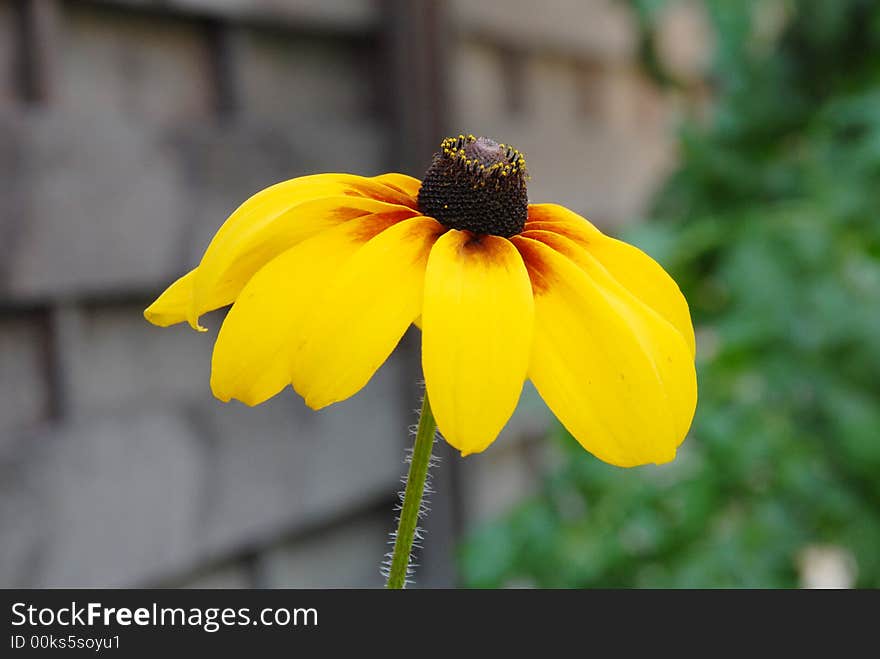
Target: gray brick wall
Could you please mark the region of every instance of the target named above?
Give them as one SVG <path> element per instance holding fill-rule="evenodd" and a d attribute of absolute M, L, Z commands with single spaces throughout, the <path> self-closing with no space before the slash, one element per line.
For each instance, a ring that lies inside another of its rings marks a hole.
<path fill-rule="evenodd" d="M 459 28 L 459 41 L 454 53 L 454 122 L 473 133 L 497 133 L 526 153 L 530 173 L 530 198 L 535 201 L 555 201 L 569 206 L 607 227 L 634 217 L 642 209 L 673 163 L 670 130 L 674 108 L 663 100 L 658 90 L 644 79 L 637 69 L 635 25 L 624 4 L 613 0 L 556 0 L 542 3 L 539 11 L 529 1 L 473 2 L 458 0 L 452 3 Z"/>
<path fill-rule="evenodd" d="M 0 586 L 380 586 L 379 572 L 417 399 L 418 333 L 414 331 L 361 395 L 320 413 L 310 412 L 291 391 L 256 409 L 214 401 L 208 389 L 211 343 L 223 313 L 205 318 L 212 332 L 203 336 L 181 327 L 161 331 L 143 322 L 141 310 L 164 286 L 194 264 L 220 222 L 249 194 L 275 181 L 305 173 L 335 170 L 369 174 L 426 164 L 442 132 L 469 131 L 512 141 L 529 155 L 534 199 L 565 202 L 609 227 L 637 213 L 673 158 L 665 134 L 672 106 L 635 72 L 633 27 L 618 2 L 557 0 L 538 13 L 529 2 L 314 0 L 268 3 L 251 0 L 0 0 L 0 538 Z M 427 549 L 421 560 L 420 586 L 455 584 L 453 549 L 461 531 L 503 510 L 532 489 L 549 455 L 541 438 L 551 419 L 534 391 L 527 386 L 520 408 L 501 438 L 483 455 L 463 460 L 442 444 Z"/>

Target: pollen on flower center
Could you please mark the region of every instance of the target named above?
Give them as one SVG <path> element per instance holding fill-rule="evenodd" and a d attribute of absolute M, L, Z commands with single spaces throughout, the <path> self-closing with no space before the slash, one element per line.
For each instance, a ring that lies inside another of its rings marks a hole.
<path fill-rule="evenodd" d="M 461 135 L 444 139 L 424 177 L 418 196 L 419 209 L 425 215 L 432 217 L 448 228 L 469 230 L 479 234 L 490 234 L 507 237 L 520 233 L 526 221 L 528 209 L 525 160 L 522 154 L 511 146 L 498 143 L 488 138 Z"/>

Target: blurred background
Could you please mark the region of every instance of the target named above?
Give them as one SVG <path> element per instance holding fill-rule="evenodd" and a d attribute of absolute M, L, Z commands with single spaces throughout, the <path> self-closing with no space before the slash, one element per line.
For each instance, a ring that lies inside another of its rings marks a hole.
<path fill-rule="evenodd" d="M 471 132 L 512 143 L 528 155 L 531 200 L 561 202 L 648 251 L 675 275 L 689 300 L 697 329 L 700 401 L 692 432 L 672 465 L 623 470 L 600 463 L 567 437 L 528 385 L 514 419 L 486 453 L 462 460 L 442 444 L 417 585 L 489 587 L 880 587 L 880 4 L 867 0 L 544 0 L 389 0 L 0 0 L 0 586 L 372 587 L 383 584 L 379 573 L 418 397 L 418 333 L 411 333 L 362 394 L 322 412 L 310 412 L 290 390 L 254 410 L 213 400 L 208 387 L 212 335 L 149 326 L 141 311 L 167 284 L 194 265 L 219 224 L 245 197 L 277 180 L 323 171 L 423 173 L 443 135 Z M 216 333 L 222 312 L 204 319 Z"/>

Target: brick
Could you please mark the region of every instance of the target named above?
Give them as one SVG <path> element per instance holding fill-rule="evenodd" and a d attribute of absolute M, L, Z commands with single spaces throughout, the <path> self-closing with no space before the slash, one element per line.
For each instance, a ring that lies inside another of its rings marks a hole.
<path fill-rule="evenodd" d="M 319 118 L 330 114 L 337 117 L 352 118 L 364 116 L 368 108 L 373 105 L 374 85 L 373 74 L 368 65 L 373 53 L 342 38 L 324 38 L 285 34 L 274 31 L 254 29 L 240 29 L 236 43 L 237 67 L 240 72 L 241 102 L 243 111 L 256 120 L 269 120 L 291 123 L 301 117 Z"/>
<path fill-rule="evenodd" d="M 185 197 L 183 184 L 167 151 L 146 128 L 108 117 L 75 117 L 70 115 L 33 113 L 0 120 L 0 133 L 6 133 L 21 156 L 11 166 L 11 180 L 20 195 L 21 215 L 4 217 L 9 236 L 5 293 L 17 299 L 136 288 L 166 279 L 169 273 L 179 270 L 180 244 L 184 238 Z"/>
<path fill-rule="evenodd" d="M 57 61 L 57 105 L 64 110 L 79 113 L 119 114 L 141 121 L 167 122 L 183 119 L 192 120 L 207 117 L 210 113 L 213 93 L 205 35 L 196 24 L 172 19 L 90 7 L 82 3 L 66 3 L 63 15 L 59 53 L 64 55 Z"/>
<path fill-rule="evenodd" d="M 635 53 L 636 43 L 633 17 L 624 4 L 609 0 L 548 0 L 542 3 L 539 12 L 531 0 L 507 0 L 503 2 L 473 2 L 469 0 L 451 0 L 451 6 L 455 23 L 463 33 L 545 52 L 560 52 L 613 60 L 628 59 Z"/>
<path fill-rule="evenodd" d="M 708 74 L 711 63 L 711 56 L 714 51 L 714 37 L 705 5 L 693 0 L 678 0 L 664 6 L 659 18 L 657 48 L 659 56 L 667 70 L 682 80 L 693 81 L 700 81 Z"/>
<path fill-rule="evenodd" d="M 147 323 L 141 314 L 145 305 L 116 305 L 107 307 L 68 309 L 58 355 L 64 364 L 65 399 L 68 410 L 74 416 L 85 417 L 118 409 L 136 409 L 147 401 L 150 405 L 193 404 L 210 400 L 209 378 L 212 348 L 220 315 L 207 316 L 205 323 L 215 331 L 207 334 L 194 332 L 185 324 L 162 330 Z"/>
<path fill-rule="evenodd" d="M 279 180 L 306 173 L 338 170 L 369 174 L 381 171 L 383 134 L 367 125 L 325 117 L 320 131 L 315 123 L 297 122 L 298 127 L 241 123 L 227 127 L 201 126 L 165 130 L 113 114 L 89 117 L 52 112 L 0 117 L 0 142 L 12 158 L 5 160 L 8 174 L 2 185 L 15 193 L 9 202 L 18 212 L 1 216 L 0 227 L 9 238 L 0 245 L 4 256 L 0 294 L 17 299 L 50 298 L 136 290 L 158 292 L 196 263 L 213 234 L 234 208 L 254 192 Z"/>
<path fill-rule="evenodd" d="M 287 542 L 270 548 L 259 557 L 257 565 L 261 586 L 271 588 L 380 588 L 385 584 L 380 569 L 385 553 L 389 551 L 389 532 L 393 524 L 393 515 L 389 504 L 388 510 L 361 514 L 350 520 L 300 539 Z"/>
<path fill-rule="evenodd" d="M 674 125 L 675 119 L 673 100 L 663 96 L 637 69 L 627 67 L 622 70 L 610 72 L 605 81 L 604 98 L 606 120 L 608 127 L 608 138 L 617 157 L 613 162 L 616 168 L 617 183 L 614 197 L 610 200 L 608 214 L 626 220 L 631 219 L 643 213 L 659 187 L 671 173 L 676 161 Z"/>
<path fill-rule="evenodd" d="M 528 58 L 523 74 L 525 78 L 524 90 L 526 111 L 532 116 L 539 117 L 542 122 L 559 126 L 574 127 L 577 121 L 576 113 L 578 108 L 577 89 L 577 79 L 571 60 L 552 55 L 542 55 Z"/>
<path fill-rule="evenodd" d="M 24 317 L 0 318 L 0 406 L 0 456 L 4 456 L 9 451 L 16 431 L 32 427 L 45 419 L 48 409 L 48 385 L 46 379 L 44 334 L 40 319 Z"/>
<path fill-rule="evenodd" d="M 471 124 L 457 128 L 453 128 L 453 132 L 462 132 L 466 133 L 478 131 L 479 124 L 491 122 L 493 118 L 503 116 L 509 112 L 502 70 L 502 53 L 496 48 L 475 40 L 461 40 L 456 48 L 451 49 L 452 64 L 450 69 L 454 72 L 451 78 L 451 95 L 455 108 L 455 115 L 467 118 Z"/>
<path fill-rule="evenodd" d="M 352 398 L 317 412 L 307 409 L 300 398 L 289 389 L 267 403 L 251 409 L 235 402 L 223 404 L 213 400 L 201 407 L 195 419 L 205 439 L 209 465 L 205 481 L 210 489 L 205 499 L 212 504 L 205 509 L 201 523 L 201 537 L 208 546 L 229 546 L 242 538 L 263 539 L 284 530 L 301 527 L 397 492 L 399 475 L 403 472 L 402 449 L 409 439 L 405 429 L 413 422 L 408 409 L 400 401 L 400 394 L 409 379 L 397 358 L 386 364 L 363 391 Z"/>
<path fill-rule="evenodd" d="M 7 587 L 39 587 L 120 586 L 140 583 L 192 560 L 197 555 L 200 507 L 204 505 L 202 497 L 198 443 L 187 421 L 180 416 L 145 410 L 138 414 L 92 419 L 34 434 L 13 459 L 0 462 L 0 523 L 5 541 L 0 556 L 0 583 Z"/>

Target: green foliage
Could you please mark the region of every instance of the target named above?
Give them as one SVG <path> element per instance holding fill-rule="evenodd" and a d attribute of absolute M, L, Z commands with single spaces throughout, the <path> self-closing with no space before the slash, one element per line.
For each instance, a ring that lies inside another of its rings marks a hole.
<path fill-rule="evenodd" d="M 561 466 L 545 480 L 540 493 L 504 518 L 477 531 L 462 550 L 462 568 L 466 585 L 488 587 L 524 581 L 547 587 L 620 586 L 679 587 L 789 587 L 798 585 L 798 560 L 807 545 L 833 545 L 851 553 L 857 567 L 857 586 L 880 587 L 880 166 L 880 3 L 864 0 L 781 2 L 735 2 L 716 0 L 705 3 L 719 36 L 712 80 L 715 98 L 709 123 L 689 122 L 680 135 L 681 165 L 657 200 L 653 221 L 628 238 L 663 262 L 683 286 L 697 327 L 700 400 L 692 432 L 672 465 L 623 470 L 599 463 L 560 430 Z M 784 9 L 784 24 L 774 37 L 759 34 L 769 8 Z M 649 31 L 659 2 L 648 0 L 634 3 Z"/>

